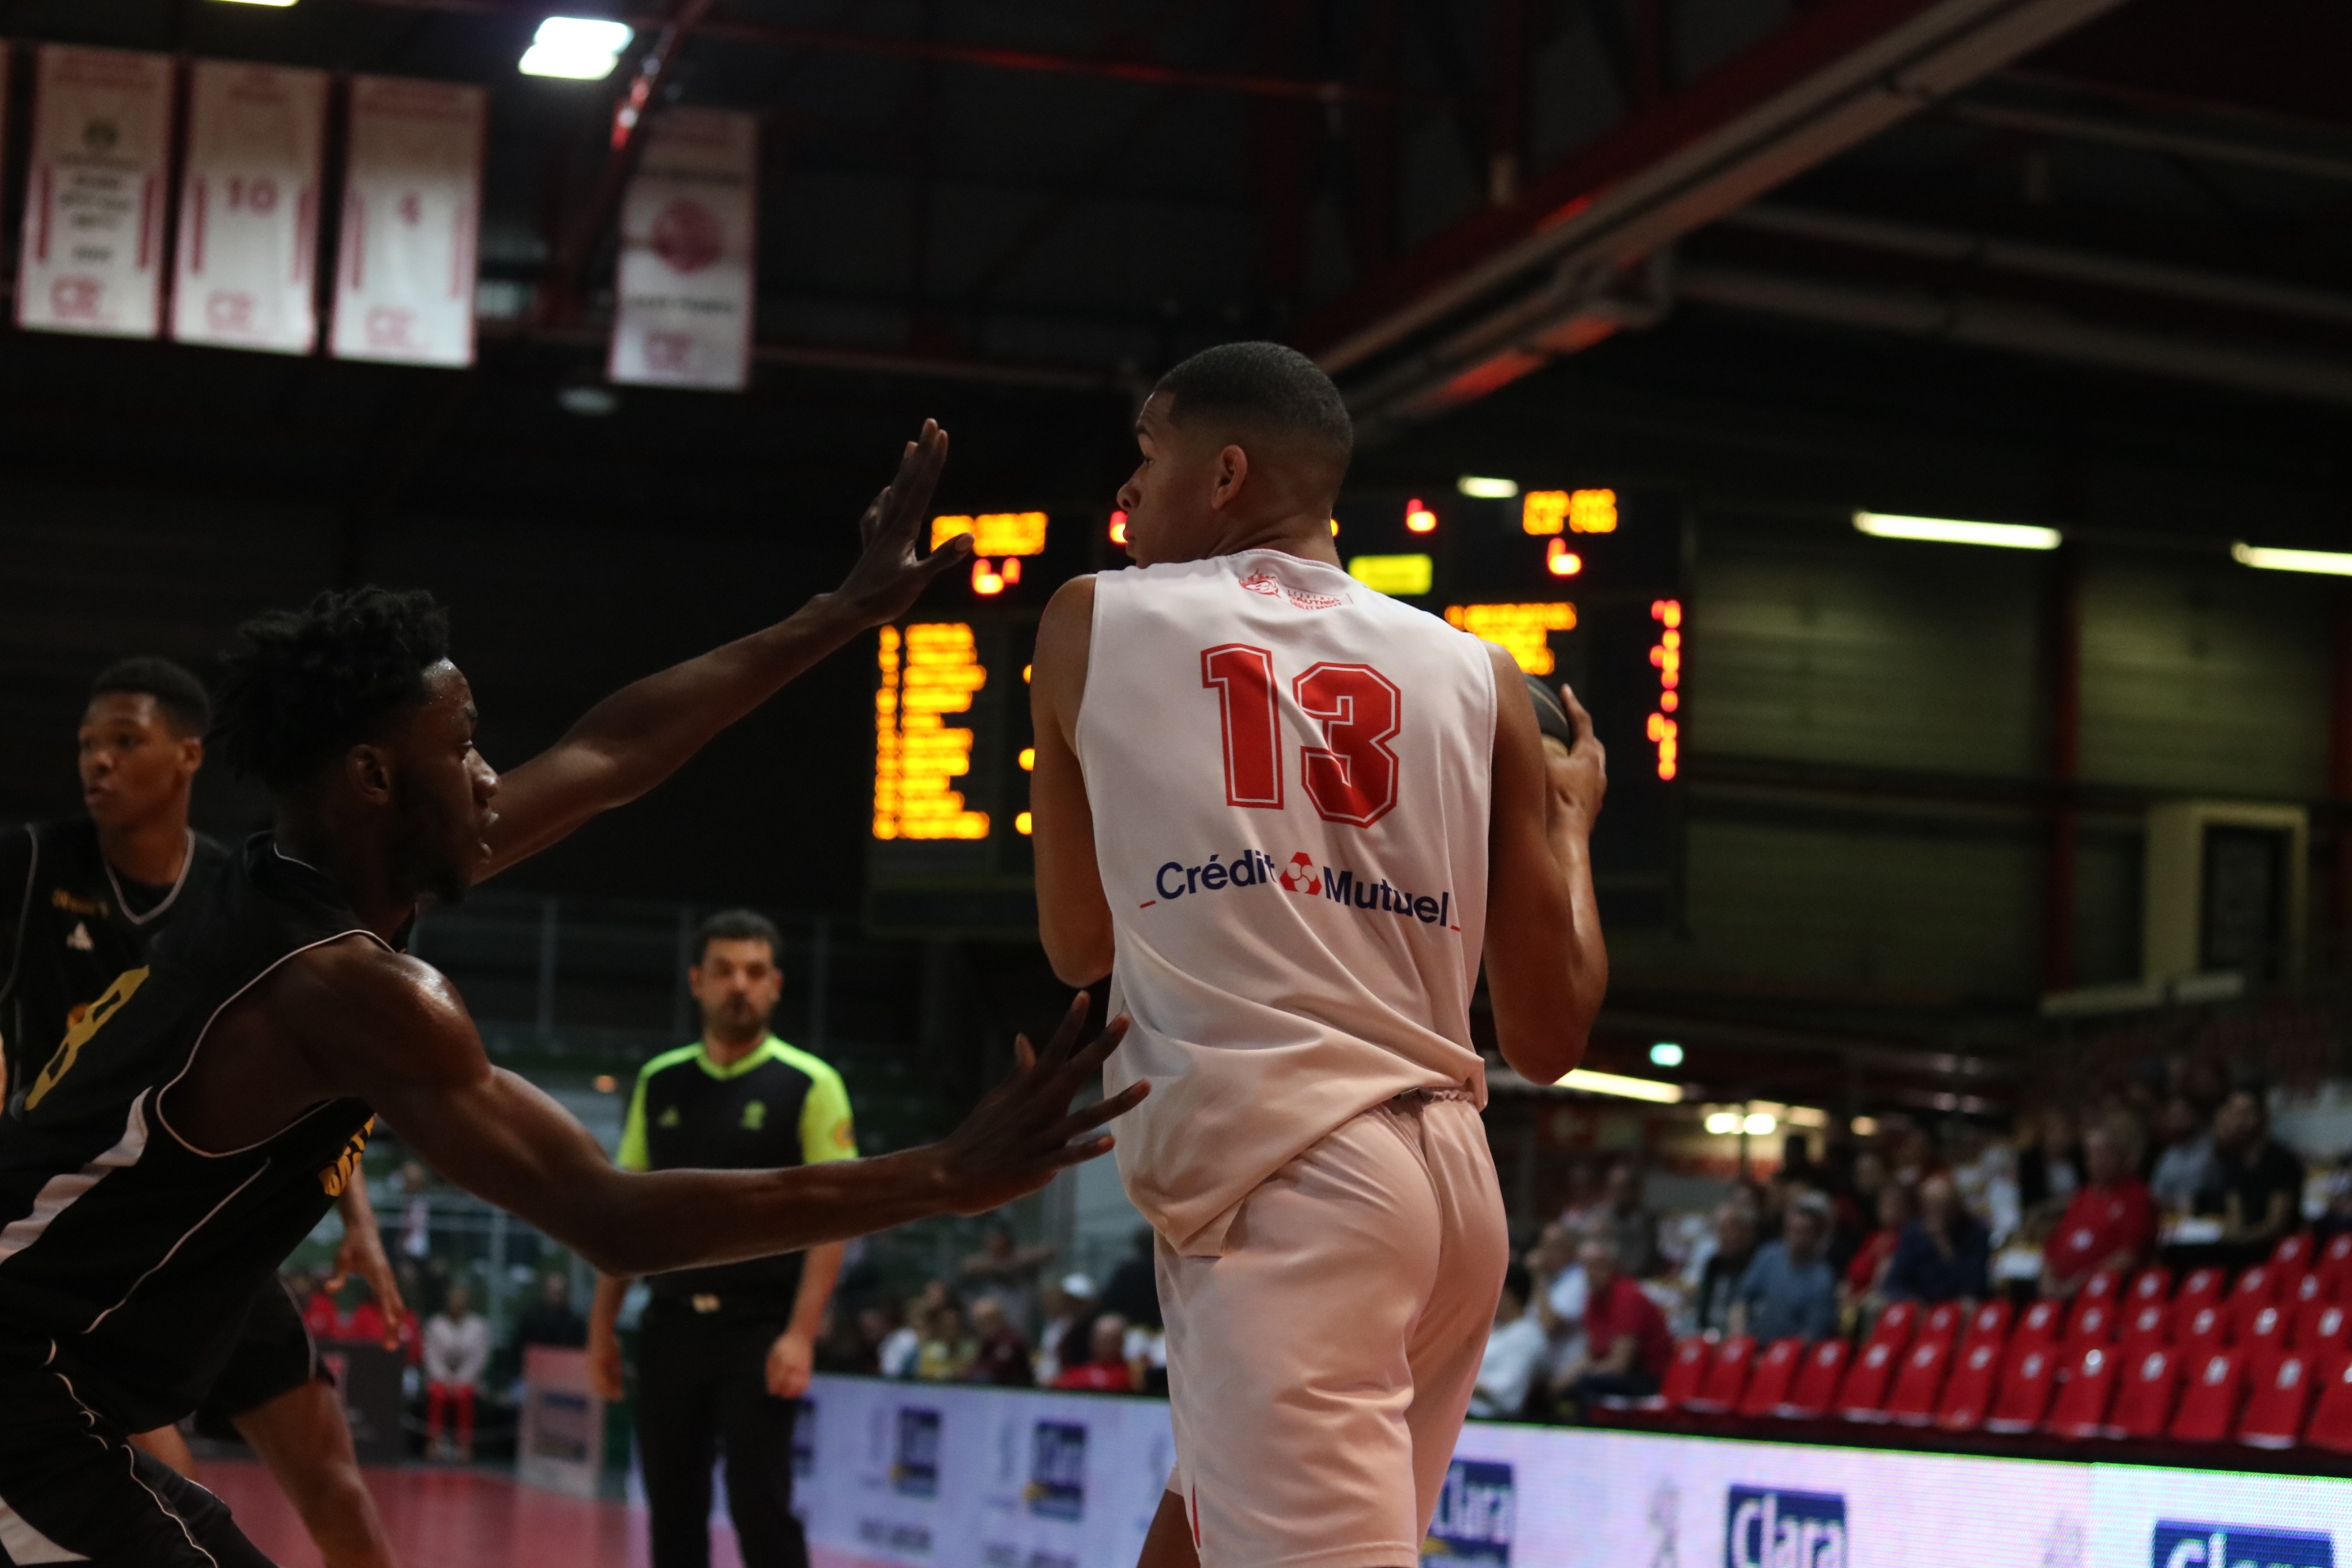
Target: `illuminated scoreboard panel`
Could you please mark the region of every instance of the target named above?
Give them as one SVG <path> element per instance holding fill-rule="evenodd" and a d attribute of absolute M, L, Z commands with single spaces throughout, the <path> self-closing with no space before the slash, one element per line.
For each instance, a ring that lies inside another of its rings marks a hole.
<path fill-rule="evenodd" d="M 1034 624 L 1026 615 L 992 611 L 922 619 L 880 631 L 876 657 L 873 803 L 867 856 L 866 921 L 871 930 L 910 934 L 1024 937 L 1034 934 L 1034 909 L 1026 826 L 1027 776 L 1020 760 L 1029 748 L 1026 686 L 1022 679 Z"/>

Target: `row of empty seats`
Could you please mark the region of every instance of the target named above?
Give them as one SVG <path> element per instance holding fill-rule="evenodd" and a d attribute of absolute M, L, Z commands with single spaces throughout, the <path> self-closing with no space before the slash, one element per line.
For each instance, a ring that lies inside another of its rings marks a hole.
<path fill-rule="evenodd" d="M 2068 1439 L 2104 1437 L 2241 1443 L 2279 1449 L 2303 1444 L 2352 1455 L 2352 1234 L 2314 1254 L 2308 1237 L 2289 1237 L 2267 1264 L 2247 1268 L 2231 1284 L 2220 1268 L 2194 1268 L 2175 1288 L 2170 1271 L 2156 1267 L 2127 1279 L 2114 1271 L 2094 1275 L 2072 1303 L 2041 1300 L 2019 1312 L 2002 1300 L 1966 1311 L 1956 1302 L 1925 1310 L 1909 1301 L 1889 1305 L 1862 1343 L 1681 1340 L 1654 1408 L 1744 1416 L 1899 1424 L 1951 1432 L 2039 1433 Z"/>

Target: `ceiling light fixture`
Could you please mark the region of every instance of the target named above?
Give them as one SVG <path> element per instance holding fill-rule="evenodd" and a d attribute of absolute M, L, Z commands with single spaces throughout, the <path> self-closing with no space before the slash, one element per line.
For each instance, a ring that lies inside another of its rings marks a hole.
<path fill-rule="evenodd" d="M 1638 1100 L 1664 1104 L 1680 1103 L 1684 1092 L 1679 1085 L 1588 1069 L 1578 1068 L 1554 1082 L 1556 1087 L 1590 1093 Z"/>
<path fill-rule="evenodd" d="M 580 80 L 601 80 L 612 74 L 621 52 L 634 38 L 634 30 L 626 24 L 604 19 L 551 16 L 540 23 L 530 46 L 518 64 L 522 74 Z"/>
<path fill-rule="evenodd" d="M 1685 1050 L 1679 1043 L 1661 1041 L 1654 1044 L 1649 1049 L 1649 1058 L 1654 1065 L 1669 1068 L 1680 1067 L 1685 1059 Z"/>
<path fill-rule="evenodd" d="M 1517 481 L 1507 478 L 1466 475 L 1457 479 L 1457 489 L 1463 496 L 1484 500 L 1508 500 L 1518 496 L 1519 487 Z"/>
<path fill-rule="evenodd" d="M 287 8 L 296 4 L 296 0 L 226 0 L 231 3 L 267 6 L 276 8 Z"/>
<path fill-rule="evenodd" d="M 1857 531 L 1875 537 L 2019 549 L 2053 550 L 2063 542 L 2059 530 L 2042 526 L 1917 517 L 1856 511 L 1852 519 Z"/>
<path fill-rule="evenodd" d="M 2231 546 L 2231 557 L 2242 564 L 2258 569 L 2352 576 L 2352 553 L 2252 546 L 2240 541 Z"/>

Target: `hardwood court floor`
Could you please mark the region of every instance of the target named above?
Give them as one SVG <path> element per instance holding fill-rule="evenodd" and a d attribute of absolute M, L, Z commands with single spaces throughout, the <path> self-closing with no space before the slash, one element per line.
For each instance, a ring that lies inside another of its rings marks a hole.
<path fill-rule="evenodd" d="M 645 1515 L 619 1502 L 583 1500 L 514 1484 L 506 1477 L 460 1469 L 417 1467 L 370 1467 L 365 1473 L 403 1568 L 648 1568 Z M 320 1558 L 290 1507 L 257 1461 L 206 1459 L 199 1465 L 199 1479 L 226 1503 L 251 1541 L 284 1568 L 320 1568 Z M 714 1529 L 711 1568 L 741 1568 L 731 1531 Z"/>

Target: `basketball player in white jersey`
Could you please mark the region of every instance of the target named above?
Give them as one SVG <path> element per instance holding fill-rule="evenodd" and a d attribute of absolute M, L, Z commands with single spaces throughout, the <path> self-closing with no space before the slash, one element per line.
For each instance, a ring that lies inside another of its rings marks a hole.
<path fill-rule="evenodd" d="M 1604 788 L 1602 756 L 1578 706 L 1575 748 L 1549 760 L 1521 676 L 1506 654 L 1356 583 L 1341 570 L 1328 521 L 1351 452 L 1352 430 L 1335 387 L 1308 360 L 1277 345 L 1244 342 L 1195 355 L 1162 379 L 1136 425 L 1142 462 L 1119 495 L 1137 569 L 1075 580 L 1057 593 L 1040 623 L 1032 684 L 1037 752 L 1032 797 L 1042 937 L 1058 974 L 1074 984 L 1112 975 L 1111 1006 L 1133 1023 L 1105 1070 L 1110 1089 L 1149 1078 L 1152 1095 L 1125 1121 L 1118 1156 L 1128 1194 L 1155 1227 L 1178 1465 L 1143 1552 L 1145 1568 L 1201 1563 L 1214 1568 L 1406 1568 L 1415 1563 L 1470 1397 L 1507 1258 L 1505 1216 L 1478 1111 L 1486 1092 L 1469 1012 L 1483 955 L 1497 1044 L 1517 1071 L 1548 1083 L 1578 1063 L 1607 980 L 1586 844 Z"/>

